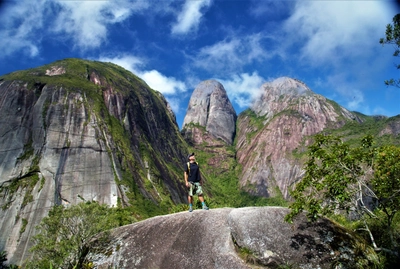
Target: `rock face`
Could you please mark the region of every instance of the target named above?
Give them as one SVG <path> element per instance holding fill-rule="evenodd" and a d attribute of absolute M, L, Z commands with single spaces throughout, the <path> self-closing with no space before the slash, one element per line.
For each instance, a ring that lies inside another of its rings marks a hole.
<path fill-rule="evenodd" d="M 191 134 L 193 125 L 191 127 L 190 124 L 199 125 L 206 128 L 204 129 L 216 139 L 220 139 L 229 145 L 232 144 L 235 134 L 235 125 L 237 117 L 236 113 L 230 101 L 222 84 L 214 80 L 208 80 L 200 83 L 194 91 L 190 99 L 186 115 L 185 116 L 182 129 L 185 130 L 186 134 Z M 196 140 L 196 136 L 191 136 L 192 140 L 194 139 L 196 144 L 200 143 Z M 185 136 L 189 137 L 192 135 L 187 135 Z"/>
<path fill-rule="evenodd" d="M 216 209 L 207 211 L 197 210 L 191 213 L 186 212 L 156 217 L 130 225 L 121 227 L 112 231 L 111 238 L 105 245 L 95 244 L 99 248 L 97 254 L 91 254 L 89 258 L 97 269 L 108 268 L 173 268 L 177 269 L 196 268 L 241 268 L 280 268 L 286 266 L 294 265 L 298 268 L 330 268 L 334 265 L 343 265 L 339 268 L 356 268 L 356 264 L 363 264 L 365 268 L 372 268 L 372 263 L 371 259 L 376 258 L 372 251 L 368 248 L 358 252 L 358 246 L 363 243 L 349 232 L 327 220 L 323 219 L 315 223 L 308 223 L 302 214 L 292 225 L 283 221 L 284 216 L 288 213 L 288 209 L 277 207 L 252 207 L 235 209 L 230 208 Z"/>
<path fill-rule="evenodd" d="M 400 134 L 400 115 L 397 116 L 394 117 L 393 116 L 387 124 L 382 130 L 379 135 L 388 135 L 386 134 L 397 136 Z"/>
<path fill-rule="evenodd" d="M 237 146 L 237 160 L 243 167 L 243 171 L 240 177 L 240 185 L 249 192 L 258 195 L 267 197 L 276 196 L 281 192 L 286 199 L 288 195 L 288 188 L 303 176 L 302 168 L 303 164 L 302 160 L 294 157 L 294 153 L 302 153 L 309 142 L 306 138 L 323 130 L 328 127 L 335 128 L 342 126 L 346 121 L 359 119 L 352 113 L 323 97 L 312 92 L 304 83 L 284 76 L 270 83 L 265 83 L 262 87 L 263 94 L 254 103 L 248 111 L 239 115 L 238 121 Z"/>
<path fill-rule="evenodd" d="M 1 204 L 0 217 L 0 250 L 7 250 L 9 262 L 18 264 L 29 255 L 30 239 L 35 232 L 35 227 L 52 206 L 62 204 L 75 204 L 84 200 L 94 200 L 112 206 L 119 204 L 128 205 L 140 196 L 150 200 L 155 204 L 168 200 L 172 203 L 181 203 L 185 201 L 186 191 L 179 180 L 182 176 L 180 170 L 173 170 L 168 167 L 181 167 L 186 154 L 174 115 L 170 113 L 166 102 L 162 95 L 152 90 L 141 80 L 128 71 L 111 64 L 72 59 L 68 59 L 35 69 L 13 73 L 0 78 L 0 200 Z"/>

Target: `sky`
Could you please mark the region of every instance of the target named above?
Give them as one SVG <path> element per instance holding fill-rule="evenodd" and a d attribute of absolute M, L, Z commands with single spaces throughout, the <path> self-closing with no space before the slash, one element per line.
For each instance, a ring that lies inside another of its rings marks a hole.
<path fill-rule="evenodd" d="M 385 86 L 384 80 L 400 77 L 400 73 L 394 65 L 400 63 L 400 58 L 392 56 L 395 48 L 391 45 L 381 45 L 378 40 L 385 36 L 386 26 L 400 10 L 396 1 L 386 0 L 214 0 L 75 0 L 0 0 L 0 75 L 44 65 L 66 58 L 78 58 L 115 63 L 134 73 L 145 81 L 151 88 L 160 92 L 166 97 L 176 116 L 178 125 L 181 129 L 191 94 L 200 82 L 209 79 L 214 79 L 222 83 L 237 114 L 248 108 L 260 94 L 261 85 L 283 76 L 297 79 L 303 82 L 314 92 L 335 101 L 347 109 L 369 115 L 395 116 L 400 114 L 400 88 Z"/>

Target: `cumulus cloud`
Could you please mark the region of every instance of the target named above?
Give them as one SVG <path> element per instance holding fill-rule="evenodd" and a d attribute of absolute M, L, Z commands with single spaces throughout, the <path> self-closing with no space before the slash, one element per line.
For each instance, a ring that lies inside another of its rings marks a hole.
<path fill-rule="evenodd" d="M 66 1 L 58 0 L 57 2 L 59 6 L 58 11 L 58 15 L 53 30 L 54 32 L 64 34 L 64 33 L 73 38 L 75 45 L 82 49 L 86 49 L 99 47 L 102 43 L 106 41 L 108 31 L 106 26 L 125 20 L 132 12 L 125 1 Z"/>
<path fill-rule="evenodd" d="M 99 61 L 106 62 L 110 62 L 118 65 L 134 73 L 138 70 L 145 64 L 143 60 L 141 58 L 130 55 L 119 55 L 117 56 L 112 57 L 106 56 L 102 56 L 97 59 Z"/>
<path fill-rule="evenodd" d="M 146 82 L 149 86 L 151 88 L 160 92 L 164 95 L 168 102 L 171 108 L 176 115 L 180 111 L 182 99 L 181 94 L 187 91 L 188 87 L 185 82 L 179 80 L 173 77 L 169 77 L 164 75 L 156 70 L 144 70 L 145 60 L 131 55 L 118 55 L 120 56 L 108 57 L 104 56 L 99 58 L 98 60 L 104 62 L 110 62 L 118 65 L 130 71 Z"/>
<path fill-rule="evenodd" d="M 109 57 L 101 57 L 97 60 L 105 62 L 111 62 L 123 67 L 136 75 L 145 81 L 151 88 L 160 92 L 165 95 L 169 95 L 173 96 L 181 93 L 187 91 L 187 87 L 185 83 L 173 77 L 169 77 L 164 75 L 156 70 L 144 70 L 145 61 L 137 57 L 130 55 L 119 55 L 121 56 Z"/>
<path fill-rule="evenodd" d="M 179 14 L 177 18 L 177 22 L 172 26 L 172 34 L 185 34 L 194 30 L 196 30 L 198 26 L 203 15 L 202 11 L 207 10 L 205 9 L 211 5 L 211 0 L 200 0 L 194 1 L 190 0 L 186 0 L 182 10 Z"/>
<path fill-rule="evenodd" d="M 178 94 L 181 92 L 185 92 L 186 90 L 186 86 L 184 82 L 178 80 L 173 77 L 168 77 L 162 74 L 156 70 L 152 70 L 148 71 L 141 71 L 138 76 L 145 80 L 148 85 L 153 89 L 158 91 L 166 95 L 173 95 Z"/>
<path fill-rule="evenodd" d="M 370 49 L 377 44 L 382 31 L 387 23 L 387 19 L 391 14 L 390 6 L 384 4 L 380 1 L 363 1 L 360 9 L 360 1 L 298 1 L 294 11 L 284 25 L 285 37 L 289 40 L 288 44 L 293 44 L 300 45 L 301 56 L 312 64 L 321 65 L 337 63 L 349 57 L 359 57 L 367 54 Z"/>
<path fill-rule="evenodd" d="M 218 72 L 222 74 L 226 74 L 236 70 L 241 69 L 246 65 L 251 64 L 256 61 L 261 61 L 271 57 L 271 54 L 267 53 L 261 43 L 265 36 L 259 33 L 239 37 L 235 37 L 228 40 L 224 40 L 207 47 L 203 47 L 193 59 L 193 65 L 199 68 L 214 72 Z"/>
<path fill-rule="evenodd" d="M 38 56 L 42 39 L 46 38 L 72 40 L 76 49 L 85 50 L 98 47 L 102 44 L 107 41 L 110 26 L 123 21 L 130 17 L 133 13 L 142 11 L 147 9 L 151 5 L 146 1 L 129 1 L 125 0 L 107 1 L 74 1 L 52 0 L 22 0 L 18 1 L 12 1 L 5 6 L 3 11 L 8 16 L 0 16 L 0 47 L 3 56 L 10 55 L 16 52 L 24 51 L 26 55 L 33 57 Z"/>
<path fill-rule="evenodd" d="M 267 81 L 256 72 L 251 73 L 253 74 L 245 73 L 232 75 L 229 79 L 216 79 L 221 83 L 222 83 L 232 103 L 236 104 L 241 109 L 249 107 L 252 102 L 261 95 L 261 85 Z"/>
<path fill-rule="evenodd" d="M 384 50 L 379 50 L 379 39 L 383 34 L 389 19 L 395 14 L 390 2 L 378 1 L 297 1 L 293 12 L 283 25 L 283 39 L 287 42 L 282 42 L 288 55 L 291 50 L 293 57 L 297 57 L 304 66 L 326 70 L 330 75 L 322 79 L 327 82 L 320 88 L 324 96 L 334 95 L 337 101 L 351 110 L 365 110 L 365 95 L 370 84 L 374 83 L 375 77 L 367 74 L 373 74 L 382 67 L 391 63 L 383 63 Z M 329 88 L 334 92 L 328 92 L 323 88 Z"/>
<path fill-rule="evenodd" d="M 46 0 L 40 0 L 36 1 L 24 1 L 8 4 L 3 14 L 7 11 L 7 16 L 0 16 L 0 50 L 1 52 L 0 57 L 10 55 L 17 51 L 21 51 L 29 57 L 34 57 L 38 55 L 40 48 L 40 41 L 42 37 L 41 33 L 38 31 L 43 25 L 43 12 L 46 11 L 45 4 Z"/>

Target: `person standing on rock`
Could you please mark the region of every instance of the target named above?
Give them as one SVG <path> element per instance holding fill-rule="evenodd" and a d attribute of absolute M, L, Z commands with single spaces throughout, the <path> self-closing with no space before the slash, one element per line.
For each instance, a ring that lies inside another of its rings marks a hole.
<path fill-rule="evenodd" d="M 193 196 L 197 194 L 198 198 L 202 204 L 202 209 L 206 210 L 210 209 L 205 205 L 202 189 L 202 180 L 199 167 L 198 164 L 195 159 L 195 155 L 196 154 L 192 153 L 187 156 L 187 158 L 188 162 L 186 164 L 184 170 L 184 177 L 186 185 L 189 191 L 188 194 L 189 212 L 193 212 L 193 200 L 194 200 Z"/>

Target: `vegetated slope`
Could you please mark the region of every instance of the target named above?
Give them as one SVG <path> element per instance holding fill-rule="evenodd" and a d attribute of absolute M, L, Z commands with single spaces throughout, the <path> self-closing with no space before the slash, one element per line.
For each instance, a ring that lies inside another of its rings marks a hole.
<path fill-rule="evenodd" d="M 171 206 L 184 201 L 186 194 L 180 180 L 182 176 L 181 165 L 187 152 L 185 144 L 179 132 L 175 118 L 163 96 L 159 93 L 149 88 L 147 84 L 127 70 L 113 64 L 75 59 L 67 59 L 33 69 L 16 72 L 0 77 L 0 191 L 1 199 L 0 222 L 0 249 L 8 251 L 10 263 L 17 263 L 29 255 L 30 240 L 36 226 L 52 206 L 61 204 L 65 205 L 94 200 L 113 206 L 132 206 L 136 219 L 141 219 L 163 213 Z"/>

